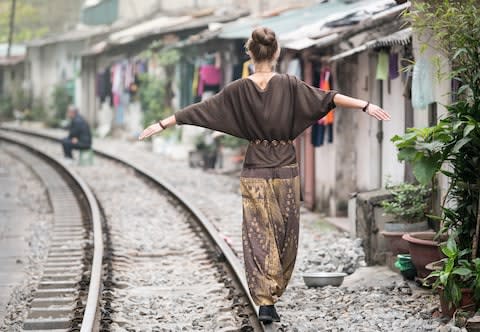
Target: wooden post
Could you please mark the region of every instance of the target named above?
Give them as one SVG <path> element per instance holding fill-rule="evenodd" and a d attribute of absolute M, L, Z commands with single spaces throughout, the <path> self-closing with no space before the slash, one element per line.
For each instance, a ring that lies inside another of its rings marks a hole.
<path fill-rule="evenodd" d="M 14 29 L 15 13 L 16 4 L 16 0 L 12 0 L 10 16 L 9 29 L 8 44 L 7 48 L 7 52 L 6 56 L 7 58 L 10 57 L 11 52 L 11 48 L 13 40 Z"/>

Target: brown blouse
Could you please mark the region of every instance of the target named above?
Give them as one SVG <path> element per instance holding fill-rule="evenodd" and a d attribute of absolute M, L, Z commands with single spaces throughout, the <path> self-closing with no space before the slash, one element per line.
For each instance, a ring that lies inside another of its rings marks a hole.
<path fill-rule="evenodd" d="M 227 85 L 224 89 L 214 96 L 199 103 L 193 104 L 175 113 L 176 122 L 180 125 L 185 124 L 208 128 L 246 139 L 251 142 L 247 150 L 243 168 L 278 167 L 288 165 L 296 162 L 296 156 L 294 147 L 290 141 L 296 138 L 308 127 L 324 116 L 335 107 L 333 100 L 336 91 L 324 91 L 309 85 L 293 76 L 285 74 L 275 74 L 263 90 L 248 78 L 237 80 Z"/>

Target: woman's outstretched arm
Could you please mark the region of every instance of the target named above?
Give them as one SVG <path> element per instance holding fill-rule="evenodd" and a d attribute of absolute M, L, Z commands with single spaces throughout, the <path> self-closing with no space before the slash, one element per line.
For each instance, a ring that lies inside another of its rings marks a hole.
<path fill-rule="evenodd" d="M 363 110 L 365 107 L 365 112 L 379 120 L 390 120 L 391 116 L 381 108 L 379 106 L 370 103 L 363 100 L 350 97 L 337 93 L 334 97 L 334 103 L 338 106 L 346 108 L 352 108 L 359 109 Z"/>
<path fill-rule="evenodd" d="M 140 134 L 139 139 L 140 140 L 142 140 L 148 137 L 158 133 L 167 128 L 175 125 L 176 123 L 176 119 L 174 115 L 172 115 L 160 121 L 149 126 Z"/>

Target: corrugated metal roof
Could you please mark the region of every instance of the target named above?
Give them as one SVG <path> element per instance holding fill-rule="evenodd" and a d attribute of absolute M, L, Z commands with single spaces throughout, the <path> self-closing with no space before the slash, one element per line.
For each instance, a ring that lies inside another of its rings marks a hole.
<path fill-rule="evenodd" d="M 283 47 L 298 50 L 316 46 L 317 47 L 327 46 L 336 42 L 341 39 L 344 33 L 348 33 L 365 24 L 379 21 L 388 16 L 394 16 L 406 9 L 411 4 L 398 5 L 392 0 L 373 1 L 355 3 L 355 8 L 346 8 L 341 12 L 336 13 L 329 15 L 323 20 L 317 23 L 306 25 L 301 28 L 280 36 L 280 39 Z"/>
<path fill-rule="evenodd" d="M 365 9 L 369 7 L 375 7 L 388 5 L 392 6 L 397 4 L 394 0 L 383 0 L 373 2 L 369 0 L 361 0 L 351 3 L 338 0 L 321 3 L 301 9 L 288 11 L 277 16 L 269 18 L 249 17 L 232 23 L 227 25 L 220 34 L 220 38 L 229 39 L 245 39 L 249 38 L 253 29 L 258 26 L 265 26 L 270 28 L 275 31 L 282 41 L 284 34 L 286 39 L 290 39 L 294 30 L 297 36 L 308 29 L 312 29 L 312 33 L 318 32 L 319 28 L 325 25 L 325 23 L 343 18 L 347 15 L 357 12 L 361 9 Z"/>
<path fill-rule="evenodd" d="M 132 41 L 149 35 L 156 34 L 160 33 L 167 28 L 180 25 L 184 23 L 188 22 L 193 19 L 191 16 L 186 16 L 172 17 L 162 16 L 133 26 L 129 28 L 116 32 L 112 34 L 107 38 L 107 42 L 111 44 L 125 44 Z"/>
<path fill-rule="evenodd" d="M 130 27 L 111 34 L 105 40 L 93 45 L 90 49 L 83 53 L 84 56 L 99 54 L 109 49 L 109 47 L 127 44 L 134 41 L 147 37 L 177 32 L 189 29 L 193 29 L 206 27 L 215 23 L 228 22 L 236 19 L 248 13 L 244 10 L 240 9 L 235 9 L 231 10 L 220 10 L 209 15 L 203 16 L 196 16 L 197 12 L 190 15 L 173 17 L 162 16 Z"/>
<path fill-rule="evenodd" d="M 345 58 L 364 51 L 368 49 L 398 45 L 406 45 L 411 42 L 412 32 L 412 28 L 410 27 L 405 29 L 398 31 L 387 36 L 381 37 L 374 40 L 369 41 L 359 47 L 353 48 L 344 52 L 338 54 L 330 58 L 329 61 L 332 62 Z"/>
<path fill-rule="evenodd" d="M 41 39 L 34 40 L 26 44 L 30 47 L 39 47 L 62 42 L 70 42 L 82 40 L 102 35 L 109 32 L 113 28 L 106 26 L 90 26 L 80 25 L 77 29 L 73 30 L 57 35 Z"/>
<path fill-rule="evenodd" d="M 11 66 L 16 65 L 24 61 L 25 57 L 26 56 L 15 56 L 11 57 L 0 57 L 0 66 Z"/>

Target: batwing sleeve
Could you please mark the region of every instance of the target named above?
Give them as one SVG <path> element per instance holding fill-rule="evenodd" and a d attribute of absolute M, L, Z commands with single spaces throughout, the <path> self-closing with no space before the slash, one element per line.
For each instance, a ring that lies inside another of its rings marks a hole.
<path fill-rule="evenodd" d="M 222 132 L 245 139 L 241 126 L 241 121 L 239 116 L 236 112 L 240 112 L 238 104 L 235 100 L 235 87 L 231 86 L 226 86 L 225 88 L 215 95 L 201 102 L 193 104 L 175 113 L 176 121 L 178 125 L 192 125 L 206 128 Z"/>
<path fill-rule="evenodd" d="M 294 99 L 294 116 L 293 131 L 294 137 L 298 136 L 307 128 L 312 125 L 317 121 L 327 115 L 331 110 L 335 108 L 334 97 L 337 91 L 332 90 L 326 91 L 309 85 L 293 76 L 290 76 L 292 82 L 292 86 Z"/>

